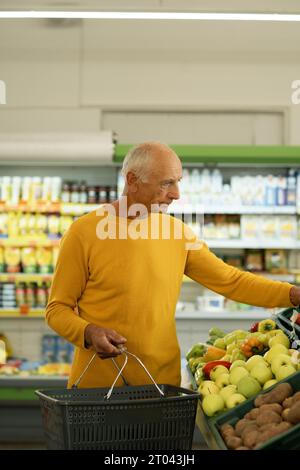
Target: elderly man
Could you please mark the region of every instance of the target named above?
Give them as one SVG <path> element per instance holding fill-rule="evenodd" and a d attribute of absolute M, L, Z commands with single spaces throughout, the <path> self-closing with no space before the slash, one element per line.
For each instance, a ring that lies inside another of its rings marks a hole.
<path fill-rule="evenodd" d="M 179 183 L 182 177 L 182 167 L 179 159 L 172 149 L 158 142 L 146 142 L 130 150 L 123 163 L 125 186 L 122 198 L 103 210 L 92 212 L 75 221 L 62 240 L 46 314 L 48 324 L 60 335 L 76 346 L 69 382 L 69 386 L 76 381 L 96 351 L 97 355 L 80 382 L 80 387 L 93 387 L 110 386 L 116 377 L 116 368 L 111 360 L 99 360 L 114 357 L 120 366 L 123 362 L 119 347 L 125 344 L 128 350 L 140 358 L 158 383 L 180 384 L 180 351 L 176 334 L 175 311 L 184 274 L 208 288 L 224 296 L 237 301 L 264 307 L 289 307 L 300 303 L 300 288 L 286 283 L 273 281 L 231 267 L 215 256 L 204 243 L 200 243 L 180 220 L 166 214 L 166 209 L 171 202 L 179 198 Z M 136 362 L 130 359 L 124 373 L 126 380 L 132 385 L 149 383 L 149 378 Z M 123 385 L 120 378 L 116 385 Z"/>

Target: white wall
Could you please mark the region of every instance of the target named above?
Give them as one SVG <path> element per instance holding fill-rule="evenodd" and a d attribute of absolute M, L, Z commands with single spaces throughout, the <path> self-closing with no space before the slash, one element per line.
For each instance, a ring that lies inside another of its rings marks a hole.
<path fill-rule="evenodd" d="M 270 112 L 278 112 L 285 116 L 285 144 L 300 145 L 300 107 L 291 103 L 291 81 L 300 78 L 300 66 L 298 62 L 300 43 L 300 29 L 297 23 L 276 24 L 238 23 L 162 22 L 104 21 L 54 22 L 46 20 L 1 20 L 0 25 L 0 79 L 5 81 L 7 90 L 7 105 L 0 105 L 0 132 L 21 131 L 95 131 L 103 125 L 102 115 L 108 110 L 142 110 L 201 111 L 206 110 Z M 236 129 L 237 142 L 232 141 L 223 143 L 241 143 L 239 129 Z M 212 135 L 211 143 L 215 143 Z"/>

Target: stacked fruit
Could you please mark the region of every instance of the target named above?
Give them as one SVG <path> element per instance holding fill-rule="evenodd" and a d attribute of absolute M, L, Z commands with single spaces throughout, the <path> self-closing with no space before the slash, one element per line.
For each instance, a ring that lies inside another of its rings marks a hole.
<path fill-rule="evenodd" d="M 194 375 L 198 390 L 202 397 L 202 407 L 206 415 L 210 416 L 234 407 L 250 397 L 271 386 L 300 369 L 299 361 L 300 353 L 293 349 L 289 349 L 290 345 L 289 339 L 282 330 L 276 329 L 276 324 L 273 320 L 269 319 L 253 325 L 250 332 L 238 330 L 228 334 L 218 331 L 219 337 L 214 340 L 213 346 L 200 344 L 194 346 L 189 352 L 187 356 L 190 368 Z M 214 355 L 213 360 L 206 359 Z M 213 336 L 210 329 L 210 337 Z M 213 332 L 216 333 L 216 328 Z"/>

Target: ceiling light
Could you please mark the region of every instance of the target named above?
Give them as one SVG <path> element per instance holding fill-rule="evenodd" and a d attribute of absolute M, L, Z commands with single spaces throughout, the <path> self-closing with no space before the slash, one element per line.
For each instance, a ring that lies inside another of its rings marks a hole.
<path fill-rule="evenodd" d="M 193 13 L 183 12 L 120 12 L 98 11 L 0 11 L 0 19 L 50 19 L 55 18 L 78 19 L 104 19 L 155 20 L 211 20 L 216 21 L 220 20 L 225 21 L 257 21 L 280 22 L 296 22 L 300 21 L 300 14 L 257 13 L 203 13 L 191 12 Z"/>

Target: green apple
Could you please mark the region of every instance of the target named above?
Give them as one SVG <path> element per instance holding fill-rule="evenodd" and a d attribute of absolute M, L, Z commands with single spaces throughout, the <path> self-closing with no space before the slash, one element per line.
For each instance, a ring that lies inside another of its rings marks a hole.
<path fill-rule="evenodd" d="M 239 404 L 245 401 L 246 399 L 242 394 L 238 393 L 232 393 L 225 401 L 226 407 L 229 409 L 233 408 Z"/>
<path fill-rule="evenodd" d="M 225 407 L 225 403 L 223 397 L 219 394 L 211 394 L 204 396 L 204 397 L 202 401 L 202 406 L 204 413 L 208 416 L 213 416 L 224 409 Z"/>
<path fill-rule="evenodd" d="M 277 383 L 277 380 L 275 379 L 270 379 L 272 380 L 268 380 L 263 386 L 263 390 L 265 390 L 270 387 Z"/>
<path fill-rule="evenodd" d="M 248 398 L 260 392 L 261 390 L 261 386 L 260 384 L 254 377 L 250 376 L 245 376 L 238 382 L 237 387 L 237 392 Z"/>
<path fill-rule="evenodd" d="M 214 367 L 213 367 L 210 372 L 210 380 L 216 381 L 217 377 L 222 374 L 227 373 L 228 375 L 228 369 L 223 365 L 218 365 Z"/>
<path fill-rule="evenodd" d="M 213 344 L 214 346 L 215 347 L 226 350 L 226 346 L 225 342 L 223 338 L 217 338 L 214 342 Z"/>
<path fill-rule="evenodd" d="M 290 347 L 290 341 L 287 335 L 282 332 L 282 334 L 279 334 L 274 336 L 270 338 L 268 344 L 270 349 L 271 347 L 277 344 L 281 344 L 285 346 L 288 350 Z"/>
<path fill-rule="evenodd" d="M 272 346 L 269 351 L 268 350 L 264 356 L 264 358 L 270 365 L 275 357 L 279 354 L 283 353 L 284 354 L 288 354 L 288 349 L 282 344 L 277 344 L 273 346 Z"/>
<path fill-rule="evenodd" d="M 257 363 L 262 362 L 264 363 L 264 358 L 262 356 L 258 355 L 253 355 L 248 359 L 246 363 L 246 367 L 249 372 L 251 372 L 252 369 Z"/>
<path fill-rule="evenodd" d="M 231 355 L 232 353 L 232 361 L 234 362 L 236 360 L 241 360 L 246 361 L 246 359 L 245 355 L 241 352 L 239 348 L 235 348 L 232 352 Z"/>
<path fill-rule="evenodd" d="M 233 370 L 236 367 L 242 367 L 247 368 L 246 366 L 246 362 L 242 360 L 237 360 L 235 361 L 234 361 L 230 367 L 229 371 Z"/>
<path fill-rule="evenodd" d="M 231 384 L 226 386 L 220 390 L 220 394 L 223 398 L 225 402 L 228 397 L 237 391 L 237 386 L 235 385 Z"/>
<path fill-rule="evenodd" d="M 222 361 L 232 362 L 231 359 L 231 355 L 229 354 L 227 354 L 222 357 Z"/>
<path fill-rule="evenodd" d="M 236 342 L 232 342 L 234 343 L 229 344 L 226 349 L 226 354 L 230 354 L 231 355 L 233 351 L 237 348 L 237 346 Z"/>
<path fill-rule="evenodd" d="M 220 390 L 230 384 L 230 377 L 228 372 L 226 373 L 225 373 L 218 375 L 217 379 L 216 379 L 215 383 L 219 388 Z"/>
<path fill-rule="evenodd" d="M 287 364 L 284 364 L 278 368 L 275 374 L 275 376 L 278 381 L 282 380 L 296 372 L 295 368 L 291 365 Z"/>
<path fill-rule="evenodd" d="M 280 367 L 284 365 L 293 365 L 291 357 L 287 354 L 278 354 L 277 356 L 273 358 L 271 365 L 271 369 L 274 374 L 276 375 L 276 373 L 279 368 Z"/>
<path fill-rule="evenodd" d="M 198 389 L 202 396 L 205 396 L 211 394 L 218 394 L 219 392 L 219 388 L 214 382 L 209 380 L 205 380 L 205 381 L 201 383 Z"/>
<path fill-rule="evenodd" d="M 252 369 L 250 373 L 252 377 L 253 377 L 262 385 L 263 385 L 269 380 L 273 379 L 273 375 L 271 370 L 270 369 L 266 364 L 262 363 L 257 363 Z"/>
<path fill-rule="evenodd" d="M 236 385 L 242 377 L 249 375 L 249 373 L 246 368 L 238 366 L 239 367 L 234 368 L 229 374 L 230 378 L 230 383 Z"/>

